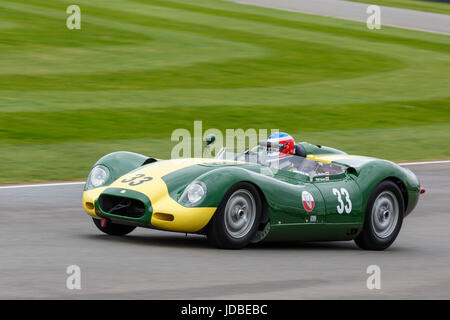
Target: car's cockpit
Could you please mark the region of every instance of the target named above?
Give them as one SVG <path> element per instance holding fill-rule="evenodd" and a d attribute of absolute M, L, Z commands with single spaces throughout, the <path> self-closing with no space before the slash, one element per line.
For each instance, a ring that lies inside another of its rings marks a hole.
<path fill-rule="evenodd" d="M 320 176 L 329 177 L 345 173 L 346 167 L 339 164 L 317 161 L 307 158 L 307 155 L 302 145 L 295 145 L 295 155 L 280 154 L 278 151 L 277 146 L 261 145 L 255 147 L 242 153 L 235 153 L 226 148 L 222 148 L 216 156 L 217 159 L 228 160 L 243 161 L 251 163 L 256 163 L 270 168 L 294 172 L 306 176 L 311 180 L 315 177 Z"/>

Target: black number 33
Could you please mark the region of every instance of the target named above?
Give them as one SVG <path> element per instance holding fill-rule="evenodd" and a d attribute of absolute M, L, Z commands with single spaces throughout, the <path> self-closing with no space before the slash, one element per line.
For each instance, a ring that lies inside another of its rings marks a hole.
<path fill-rule="evenodd" d="M 124 183 L 128 183 L 128 185 L 132 186 L 136 186 L 148 181 L 150 181 L 154 178 L 147 176 L 144 175 L 146 174 L 136 174 L 135 176 L 129 179 L 124 179 L 120 182 Z"/>

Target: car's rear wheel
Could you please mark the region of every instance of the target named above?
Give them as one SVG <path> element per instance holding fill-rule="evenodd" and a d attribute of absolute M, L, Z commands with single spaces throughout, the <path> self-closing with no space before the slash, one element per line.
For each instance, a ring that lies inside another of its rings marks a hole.
<path fill-rule="evenodd" d="M 131 232 L 136 228 L 135 226 L 131 226 L 112 223 L 113 222 L 109 221 L 103 227 L 100 219 L 93 218 L 94 223 L 99 230 L 107 234 L 117 236 L 123 236 Z"/>
<path fill-rule="evenodd" d="M 245 247 L 254 236 L 257 230 L 261 216 L 262 204 L 258 191 L 253 185 L 249 183 L 242 182 L 233 186 L 226 194 L 223 200 L 212 219 L 208 228 L 208 240 L 214 245 L 220 248 L 231 249 L 239 249 Z"/>
<path fill-rule="evenodd" d="M 362 231 L 355 240 L 356 243 L 360 248 L 370 250 L 383 250 L 389 247 L 395 240 L 401 228 L 404 214 L 404 203 L 402 194 L 398 186 L 393 181 L 382 181 L 375 189 L 370 196 L 366 210 L 364 225 Z"/>

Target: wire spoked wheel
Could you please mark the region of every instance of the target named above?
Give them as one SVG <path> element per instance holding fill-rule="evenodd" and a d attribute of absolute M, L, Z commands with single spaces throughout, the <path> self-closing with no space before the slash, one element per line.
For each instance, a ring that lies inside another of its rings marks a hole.
<path fill-rule="evenodd" d="M 252 184 L 243 182 L 235 185 L 228 191 L 210 223 L 208 231 L 208 239 L 215 245 L 220 248 L 237 249 L 246 246 L 254 236 L 258 227 L 261 214 L 262 206 L 261 200 L 258 191 Z"/>

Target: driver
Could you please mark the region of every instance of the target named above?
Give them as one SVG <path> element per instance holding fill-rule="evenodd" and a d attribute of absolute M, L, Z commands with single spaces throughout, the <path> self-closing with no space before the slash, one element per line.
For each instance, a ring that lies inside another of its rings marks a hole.
<path fill-rule="evenodd" d="M 293 138 L 293 137 L 286 133 L 282 132 L 271 134 L 268 139 L 269 144 L 271 142 L 275 142 L 281 145 L 281 147 L 276 149 L 272 149 L 268 150 L 268 159 L 277 159 L 284 158 L 291 155 L 294 155 L 295 151 L 295 142 Z"/>

